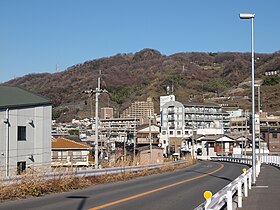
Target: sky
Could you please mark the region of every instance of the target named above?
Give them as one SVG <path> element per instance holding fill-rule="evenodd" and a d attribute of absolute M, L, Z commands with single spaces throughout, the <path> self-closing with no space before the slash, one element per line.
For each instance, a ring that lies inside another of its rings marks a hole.
<path fill-rule="evenodd" d="M 0 83 L 28 74 L 46 72 L 53 73 L 58 69 L 62 71 L 74 65 L 99 58 L 112 56 L 119 53 L 134 53 L 146 48 L 158 49 L 162 54 L 169 55 L 179 52 L 251 52 L 251 20 L 239 20 L 239 13 L 255 13 L 254 25 L 255 49 L 256 53 L 272 53 L 280 50 L 280 0 L 274 0 L 23 0 L 0 0 Z"/>

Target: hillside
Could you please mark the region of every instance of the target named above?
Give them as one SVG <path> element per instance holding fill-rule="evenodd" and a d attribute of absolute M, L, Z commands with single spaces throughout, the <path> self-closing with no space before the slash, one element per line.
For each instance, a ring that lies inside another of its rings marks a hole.
<path fill-rule="evenodd" d="M 133 54 L 118 54 L 111 57 L 98 59 L 89 61 L 70 67 L 64 71 L 51 74 L 52 73 L 31 74 L 6 82 L 5 85 L 19 86 L 31 91 L 41 94 L 51 99 L 55 108 L 54 117 L 60 116 L 62 120 L 67 120 L 65 117 L 69 118 L 77 116 L 83 117 L 90 115 L 90 108 L 89 95 L 84 94 L 82 91 L 97 87 L 97 78 L 101 69 L 101 88 L 107 89 L 111 95 L 103 94 L 100 96 L 101 106 L 109 106 L 114 107 L 117 112 L 121 112 L 125 108 L 132 102 L 136 100 L 145 100 L 149 96 L 153 96 L 156 106 L 156 111 L 159 111 L 159 95 L 166 95 L 166 86 L 173 86 L 174 92 L 177 100 L 181 102 L 211 100 L 221 95 L 226 97 L 217 99 L 219 103 L 226 103 L 232 105 L 250 109 L 250 100 L 245 97 L 251 98 L 251 90 L 250 86 L 251 74 L 251 53 L 245 53 L 230 52 L 220 53 L 177 53 L 169 56 L 163 55 L 157 50 L 149 49 L 145 49 Z M 265 85 L 261 87 L 262 103 L 262 109 L 269 111 L 274 111 L 279 110 L 280 104 L 280 97 L 279 92 L 280 86 L 278 78 L 274 76 L 275 83 L 269 81 Z M 255 71 L 256 80 L 269 80 L 265 76 L 265 71 L 270 70 L 280 70 L 280 53 L 275 53 L 271 54 L 256 54 Z M 64 112 L 68 112 L 68 115 L 63 115 Z"/>

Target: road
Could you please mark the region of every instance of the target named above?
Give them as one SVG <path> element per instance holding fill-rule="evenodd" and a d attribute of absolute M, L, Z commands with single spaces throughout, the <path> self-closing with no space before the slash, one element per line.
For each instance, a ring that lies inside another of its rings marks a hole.
<path fill-rule="evenodd" d="M 203 202 L 203 191 L 210 190 L 213 194 L 218 191 L 231 182 L 242 173 L 242 168 L 247 167 L 243 165 L 232 163 L 226 163 L 201 161 L 195 165 L 182 169 L 171 172 L 143 177 L 140 177 L 132 180 L 113 183 L 98 185 L 81 190 L 77 190 L 65 193 L 53 194 L 38 198 L 33 198 L 14 201 L 6 201 L 0 204 L 0 210 L 11 210 L 16 209 L 33 210 L 37 209 L 44 210 L 79 210 L 88 209 L 92 210 L 99 209 L 109 209 L 120 210 L 139 209 L 152 210 L 159 209 L 163 210 L 178 209 L 193 209 Z"/>

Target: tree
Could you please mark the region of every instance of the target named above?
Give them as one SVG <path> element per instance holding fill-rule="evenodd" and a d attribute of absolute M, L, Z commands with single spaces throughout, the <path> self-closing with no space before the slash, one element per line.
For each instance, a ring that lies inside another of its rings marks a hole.
<path fill-rule="evenodd" d="M 231 86 L 230 82 L 225 80 L 221 78 L 216 78 L 209 81 L 209 82 L 204 85 L 204 89 L 209 92 L 215 92 L 220 93 L 224 91 Z"/>
<path fill-rule="evenodd" d="M 274 76 L 270 76 L 265 78 L 263 82 L 263 85 L 272 86 L 277 85 L 280 81 L 280 77 L 276 75 Z"/>

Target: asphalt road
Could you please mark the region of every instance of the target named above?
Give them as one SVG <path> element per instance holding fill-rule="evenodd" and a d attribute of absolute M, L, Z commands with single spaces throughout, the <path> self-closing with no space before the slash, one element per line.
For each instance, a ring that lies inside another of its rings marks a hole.
<path fill-rule="evenodd" d="M 94 186 L 83 190 L 79 190 L 63 193 L 48 195 L 44 197 L 13 201 L 6 201 L 0 204 L 0 210 L 12 210 L 16 209 L 27 210 L 63 210 L 102 209 L 127 210 L 131 209 L 135 210 L 139 209 L 152 210 L 161 209 L 159 210 L 182 209 L 193 209 L 204 201 L 203 194 L 204 190 L 210 190 L 213 194 L 218 191 L 231 182 L 242 173 L 242 168 L 247 167 L 243 165 L 232 163 L 206 162 L 202 161 L 192 166 L 174 171 L 161 174 L 137 178 L 132 180 Z"/>

